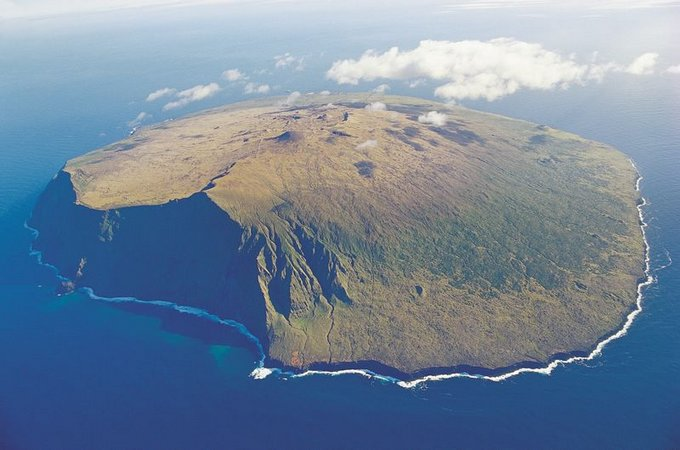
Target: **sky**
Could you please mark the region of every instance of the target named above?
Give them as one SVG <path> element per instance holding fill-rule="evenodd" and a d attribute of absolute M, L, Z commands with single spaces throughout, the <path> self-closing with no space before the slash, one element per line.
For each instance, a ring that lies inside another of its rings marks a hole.
<path fill-rule="evenodd" d="M 357 90 L 430 96 L 444 102 L 465 104 L 469 101 L 495 102 L 521 92 L 567 90 L 619 80 L 640 80 L 661 77 L 680 80 L 680 55 L 670 54 L 661 44 L 675 34 L 673 17 L 679 17 L 680 1 L 660 0 L 602 0 L 596 1 L 510 0 L 347 0 L 339 1 L 309 0 L 0 0 L 0 15 L 11 28 L 19 45 L 49 46 L 42 36 L 29 39 L 29 29 L 44 29 L 48 24 L 61 23 L 64 29 L 76 28 L 73 24 L 89 27 L 81 37 L 101 38 L 100 22 L 123 24 L 132 30 L 144 30 L 146 38 L 163 46 L 201 42 L 196 29 L 229 28 L 229 34 L 221 38 L 235 38 L 235 47 L 252 48 L 250 59 L 226 59 L 219 71 L 213 67 L 188 82 L 159 73 L 157 82 L 135 100 L 139 109 L 126 120 L 131 129 L 173 114 L 180 115 L 237 92 L 245 98 L 306 92 L 311 76 L 318 80 L 317 89 Z M 655 24 L 654 30 L 634 25 L 639 13 L 671 18 Z M 183 58 L 189 47 L 197 58 L 190 63 L 211 58 L 209 50 L 198 45 L 184 48 Z M 316 33 L 329 48 L 319 48 L 299 37 Z M 389 27 L 406 21 L 414 24 L 412 29 L 396 32 Z M 315 20 L 324 16 L 333 21 L 331 35 L 324 34 L 324 22 Z M 71 45 L 63 48 L 66 57 L 79 56 Z M 265 28 L 279 39 L 261 36 Z M 153 28 L 150 17 L 163 24 L 161 28 Z M 114 30 L 114 34 L 118 52 L 120 30 Z M 410 14 L 416 6 L 428 14 Z M 442 119 L 433 115 L 422 119 L 436 122 Z M 573 36 L 574 28 L 587 36 Z M 188 72 L 179 65 L 171 70 Z M 353 13 L 358 8 L 367 13 L 360 15 Z M 193 26 L 173 20 L 179 17 Z M 503 27 L 495 18 L 504 17 Z M 572 27 L 565 26 L 568 15 Z M 288 46 L 299 41 L 297 48 Z M 610 48 L 600 47 L 605 41 Z"/>
<path fill-rule="evenodd" d="M 320 0 L 0 0 L 0 19 L 32 18 L 39 17 L 100 12 L 128 9 L 173 8 L 202 5 L 230 5 L 239 6 L 248 5 L 259 6 L 287 4 L 292 5 L 308 6 L 313 4 L 333 6 L 336 1 Z M 459 10 L 496 9 L 541 9 L 545 8 L 576 9 L 595 11 L 629 9 L 679 7 L 680 1 L 675 0 L 571 0 L 567 1 L 549 0 L 424 0 L 417 3 L 439 9 L 442 13 Z M 336 3 L 349 4 L 359 7 L 369 4 L 387 7 L 395 7 L 406 0 L 389 1 L 385 0 L 344 0 Z"/>
<path fill-rule="evenodd" d="M 486 41 L 472 40 L 453 41 L 441 40 L 423 40 L 414 48 L 402 50 L 395 46 L 384 52 L 368 50 L 357 58 L 337 59 L 326 72 L 325 77 L 339 86 L 346 85 L 356 86 L 363 82 L 387 81 L 372 89 L 379 94 L 390 91 L 390 82 L 404 82 L 414 87 L 422 83 L 434 84 L 433 95 L 445 101 L 454 102 L 462 100 L 485 100 L 491 102 L 525 89 L 547 91 L 603 82 L 609 74 L 618 73 L 631 77 L 647 77 L 661 74 L 678 75 L 680 66 L 658 67 L 659 53 L 645 52 L 628 62 L 602 61 L 594 51 L 586 61 L 580 61 L 573 55 L 566 55 L 544 48 L 541 44 L 510 38 L 497 38 Z M 168 86 L 158 88 L 147 95 L 146 103 L 164 101 L 163 111 L 174 110 L 212 97 L 228 86 L 242 86 L 244 95 L 270 94 L 271 85 L 250 80 L 252 75 L 239 68 L 229 68 L 223 72 L 219 80 L 182 89 Z M 271 62 L 273 70 L 304 71 L 304 58 L 288 52 L 274 57 Z"/>

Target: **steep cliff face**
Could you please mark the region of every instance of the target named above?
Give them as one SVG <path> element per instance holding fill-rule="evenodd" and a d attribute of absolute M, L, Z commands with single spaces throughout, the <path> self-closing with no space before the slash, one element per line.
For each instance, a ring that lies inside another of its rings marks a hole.
<path fill-rule="evenodd" d="M 40 198 L 30 224 L 41 232 L 35 246 L 77 286 L 91 286 L 99 295 L 162 299 L 199 307 L 245 324 L 261 340 L 269 358 L 276 363 L 297 368 L 371 361 L 409 373 L 429 368 L 463 365 L 494 368 L 529 360 L 544 361 L 557 353 L 586 349 L 617 326 L 634 301 L 636 280 L 642 275 L 643 244 L 636 209 L 635 174 L 625 156 L 609 147 L 546 127 L 415 99 L 383 97 L 389 111 L 373 111 L 355 99 L 322 97 L 295 108 L 277 106 L 276 102 L 233 106 L 139 131 L 131 138 L 69 161 Z M 446 124 L 424 124 L 420 116 L 434 109 L 446 112 Z"/>
<path fill-rule="evenodd" d="M 330 362 L 329 343 L 326 336 L 332 325 L 332 300 L 350 301 L 341 283 L 340 266 L 335 256 L 299 228 L 287 234 L 265 233 L 237 224 L 202 191 L 187 198 L 159 205 L 118 208 L 101 211 L 78 205 L 70 174 L 61 170 L 49 184 L 35 208 L 29 224 L 40 231 L 34 246 L 42 252 L 45 260 L 58 267 L 62 275 L 69 280 L 67 288 L 92 287 L 101 296 L 132 296 L 144 300 L 166 300 L 197 307 L 242 322 L 262 342 L 274 362 L 293 367 L 303 367 L 306 360 Z M 318 326 L 309 329 L 295 328 L 288 319 L 311 312 L 321 316 Z M 309 344 L 307 333 L 325 336 Z"/>
<path fill-rule="evenodd" d="M 257 255 L 263 245 L 261 238 L 252 235 L 234 222 L 203 193 L 197 193 L 187 198 L 161 205 L 128 207 L 101 211 L 76 204 L 76 196 L 68 173 L 62 171 L 51 182 L 36 205 L 29 225 L 41 231 L 34 246 L 42 252 L 44 259 L 59 268 L 60 272 L 78 286 L 92 287 L 101 296 L 132 296 L 146 300 L 162 299 L 199 307 L 243 322 L 259 337 L 265 336 L 265 309 L 258 283 Z"/>

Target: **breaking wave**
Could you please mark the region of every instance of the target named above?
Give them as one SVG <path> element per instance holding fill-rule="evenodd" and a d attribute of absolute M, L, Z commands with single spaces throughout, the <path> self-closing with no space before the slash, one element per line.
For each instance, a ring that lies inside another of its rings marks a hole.
<path fill-rule="evenodd" d="M 590 361 L 601 355 L 605 347 L 611 342 L 618 339 L 627 334 L 636 317 L 642 312 L 644 292 L 646 288 L 653 284 L 657 280 L 652 274 L 667 267 L 672 263 L 670 255 L 666 252 L 668 262 L 653 271 L 651 267 L 650 252 L 650 247 L 647 237 L 647 230 L 648 224 L 645 220 L 643 208 L 649 204 L 645 198 L 641 197 L 641 201 L 637 206 L 640 226 L 645 248 L 645 260 L 644 279 L 637 286 L 637 295 L 634 309 L 628 314 L 621 328 L 611 335 L 599 342 L 587 356 L 574 356 L 562 359 L 555 359 L 543 367 L 522 367 L 497 375 L 484 375 L 466 372 L 455 372 L 447 374 L 429 375 L 409 381 L 400 380 L 380 375 L 367 370 L 317 371 L 308 371 L 290 376 L 297 378 L 313 375 L 328 375 L 332 376 L 348 374 L 357 374 L 371 378 L 376 378 L 394 382 L 404 388 L 413 388 L 423 383 L 458 378 L 482 379 L 495 382 L 499 382 L 524 373 L 535 373 L 549 376 L 558 367 L 572 363 Z M 638 175 L 635 184 L 636 191 L 640 193 L 640 186 L 643 178 L 632 160 L 630 161 Z"/>
<path fill-rule="evenodd" d="M 169 308 L 180 313 L 192 315 L 234 328 L 254 343 L 259 353 L 259 360 L 256 367 L 250 374 L 251 379 L 262 380 L 274 374 L 286 378 L 302 378 L 318 375 L 329 376 L 358 375 L 368 378 L 393 383 L 404 388 L 413 388 L 424 383 L 457 378 L 468 378 L 499 382 L 524 373 L 533 373 L 549 375 L 557 368 L 567 364 L 590 361 L 601 355 L 604 349 L 609 343 L 626 335 L 635 319 L 642 312 L 644 291 L 657 280 L 653 274 L 673 264 L 670 255 L 666 250 L 667 263 L 652 270 L 650 258 L 650 247 L 647 237 L 647 229 L 649 225 L 645 220 L 643 209 L 650 204 L 641 196 L 641 202 L 637 205 L 640 227 L 645 247 L 645 277 L 637 286 L 637 295 L 634 309 L 628 313 L 624 322 L 619 330 L 599 342 L 587 356 L 574 356 L 562 359 L 555 359 L 543 367 L 522 367 L 496 375 L 485 375 L 466 372 L 455 372 L 446 374 L 430 375 L 408 381 L 401 380 L 395 377 L 384 375 L 365 369 L 321 370 L 310 370 L 300 373 L 296 373 L 276 368 L 265 367 L 265 353 L 262 344 L 257 337 L 250 332 L 245 325 L 233 320 L 223 318 L 199 308 L 181 305 L 166 300 L 141 300 L 134 297 L 103 297 L 96 295 L 91 288 L 80 288 L 79 290 L 95 300 L 117 303 L 130 302 Z M 31 243 L 30 254 L 36 258 L 39 264 L 50 267 L 61 281 L 68 281 L 59 272 L 56 267 L 43 261 L 42 253 L 34 249 Z M 635 184 L 636 191 L 640 193 L 640 185 L 643 178 L 632 160 L 631 163 L 638 174 Z M 37 238 L 39 232 L 26 224 L 23 225 Z"/>

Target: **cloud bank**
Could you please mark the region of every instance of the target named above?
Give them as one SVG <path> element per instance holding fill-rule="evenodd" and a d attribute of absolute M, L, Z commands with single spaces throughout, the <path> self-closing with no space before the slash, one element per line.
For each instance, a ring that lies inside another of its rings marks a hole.
<path fill-rule="evenodd" d="M 268 84 L 261 84 L 250 82 L 245 85 L 244 90 L 244 94 L 267 94 L 271 89 Z"/>
<path fill-rule="evenodd" d="M 404 50 L 394 47 L 383 53 L 368 49 L 359 59 L 348 59 L 336 61 L 326 73 L 327 78 L 341 84 L 357 85 L 361 81 L 373 81 L 378 79 L 395 80 L 412 80 L 431 79 L 441 83 L 435 90 L 435 95 L 448 100 L 479 99 L 493 101 L 523 89 L 536 90 L 565 89 L 573 85 L 582 85 L 590 81 L 601 81 L 606 73 L 615 71 L 638 75 L 652 73 L 658 54 L 650 53 L 643 54 L 625 68 L 615 63 L 578 63 L 574 59 L 546 49 L 539 44 L 525 42 L 510 38 L 498 38 L 487 41 L 470 40 L 453 42 L 449 41 L 423 40 L 414 50 Z"/>
<path fill-rule="evenodd" d="M 680 64 L 672 66 L 671 66 L 666 69 L 667 74 L 668 73 L 675 74 L 680 74 Z"/>
<path fill-rule="evenodd" d="M 228 69 L 222 73 L 222 78 L 227 81 L 232 82 L 234 82 L 244 80 L 248 78 L 245 74 L 244 74 L 238 69 Z"/>
<path fill-rule="evenodd" d="M 386 104 L 381 102 L 374 102 L 365 106 L 365 109 L 372 112 L 377 111 L 386 111 L 387 109 Z"/>
<path fill-rule="evenodd" d="M 362 150 L 376 147 L 377 145 L 377 140 L 367 140 L 357 145 L 356 148 L 358 150 Z"/>
<path fill-rule="evenodd" d="M 162 88 L 152 92 L 146 97 L 146 101 L 148 102 L 152 102 L 164 97 L 166 97 L 174 94 L 177 90 L 173 88 L 169 88 L 165 87 L 167 88 Z"/>
<path fill-rule="evenodd" d="M 163 110 L 166 111 L 179 108 L 191 103 L 203 100 L 211 97 L 221 90 L 220 86 L 215 82 L 205 85 L 197 85 L 193 87 L 176 93 L 175 98 L 177 99 L 164 105 Z"/>
<path fill-rule="evenodd" d="M 446 114 L 435 111 L 431 111 L 418 117 L 418 122 L 426 124 L 430 124 L 438 126 L 442 126 L 446 124 L 448 117 Z"/>
<path fill-rule="evenodd" d="M 303 95 L 298 91 L 293 91 L 295 92 L 291 92 L 283 102 L 282 105 L 285 106 L 294 106 L 299 98 Z"/>
<path fill-rule="evenodd" d="M 139 126 L 145 121 L 153 117 L 149 114 L 145 112 L 140 112 L 136 117 L 136 118 L 132 120 L 127 123 L 129 127 L 134 128 Z"/>
<path fill-rule="evenodd" d="M 280 69 L 291 68 L 297 71 L 301 71 L 304 70 L 304 57 L 297 57 L 287 52 L 287 53 L 280 55 L 274 56 L 275 64 L 275 68 Z"/>
<path fill-rule="evenodd" d="M 641 55 L 637 58 L 627 67 L 626 66 L 625 72 L 630 74 L 637 75 L 648 75 L 653 73 L 656 65 L 659 54 L 653 53 L 649 53 L 645 53 Z"/>

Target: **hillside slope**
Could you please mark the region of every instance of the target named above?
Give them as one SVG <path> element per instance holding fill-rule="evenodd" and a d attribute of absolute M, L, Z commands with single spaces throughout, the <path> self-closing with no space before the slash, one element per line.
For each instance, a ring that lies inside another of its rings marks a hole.
<path fill-rule="evenodd" d="M 130 295 L 145 299 L 161 298 L 200 307 L 246 324 L 262 341 L 271 361 L 297 368 L 371 361 L 408 373 L 461 365 L 495 368 L 526 361 L 545 361 L 554 354 L 589 349 L 597 340 L 617 327 L 635 302 L 636 284 L 643 271 L 643 245 L 636 208 L 635 173 L 626 157 L 615 149 L 540 125 L 411 98 L 362 96 L 304 96 L 297 107 L 288 107 L 273 100 L 234 105 L 143 129 L 128 139 L 69 161 L 40 199 L 31 222 L 41 232 L 35 247 L 78 286 L 91 286 L 101 295 Z M 445 124 L 426 123 L 425 113 L 436 110 L 447 115 Z M 378 100 L 387 106 L 368 107 L 368 103 Z"/>

